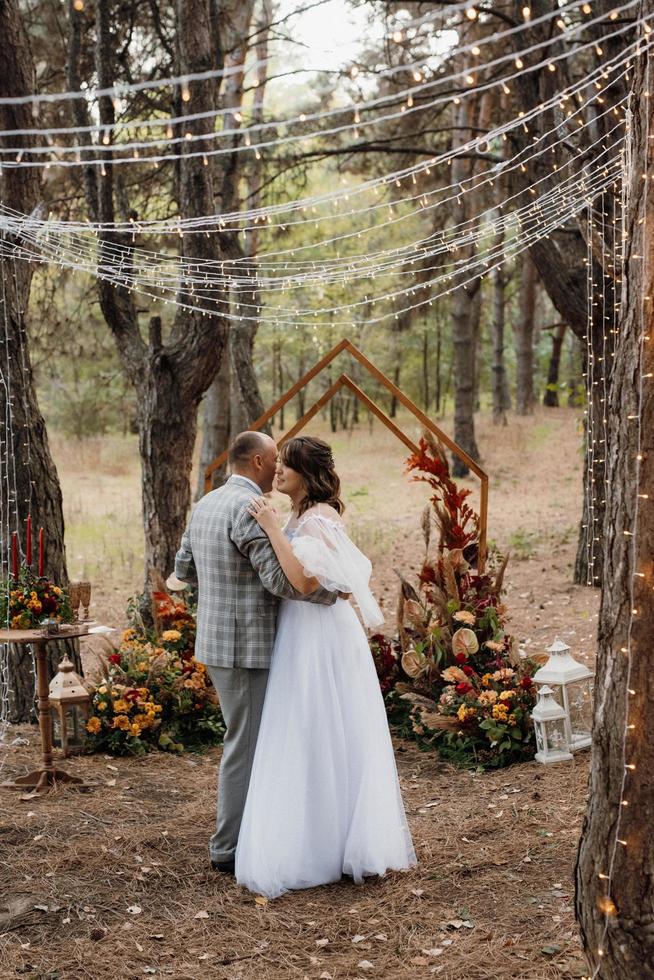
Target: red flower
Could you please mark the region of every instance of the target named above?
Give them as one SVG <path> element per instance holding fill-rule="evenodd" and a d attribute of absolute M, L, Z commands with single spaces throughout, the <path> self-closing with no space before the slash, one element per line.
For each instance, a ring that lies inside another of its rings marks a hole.
<path fill-rule="evenodd" d="M 468 676 L 472 676 L 474 673 L 474 671 L 472 667 L 468 665 L 462 667 L 464 673 Z"/>
<path fill-rule="evenodd" d="M 424 585 L 436 583 L 436 578 L 435 571 L 432 565 L 428 562 L 424 564 L 419 577 L 420 582 Z"/>
<path fill-rule="evenodd" d="M 118 653 L 114 653 L 109 656 L 109 662 L 113 664 L 120 664 L 121 662 L 121 655 Z"/>
<path fill-rule="evenodd" d="M 533 683 L 532 678 L 528 676 L 526 676 L 521 679 L 520 685 L 522 688 L 527 689 L 531 688 Z"/>
<path fill-rule="evenodd" d="M 455 655 L 455 660 L 460 664 L 464 664 L 467 659 L 467 654 L 464 652 L 460 652 Z"/>
<path fill-rule="evenodd" d="M 140 691 L 137 689 L 130 689 L 124 693 L 124 698 L 128 700 L 135 701 L 139 700 L 140 696 Z"/>
<path fill-rule="evenodd" d="M 455 689 L 457 693 L 461 695 L 465 695 L 473 691 L 473 686 L 466 682 L 461 682 L 456 685 Z"/>

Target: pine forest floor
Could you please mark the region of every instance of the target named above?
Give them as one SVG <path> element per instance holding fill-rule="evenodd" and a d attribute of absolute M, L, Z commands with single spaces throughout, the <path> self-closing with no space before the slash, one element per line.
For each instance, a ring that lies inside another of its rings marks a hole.
<path fill-rule="evenodd" d="M 207 870 L 206 842 L 214 818 L 217 748 L 199 757 L 154 754 L 135 761 L 99 756 L 69 760 L 66 767 L 98 785 L 88 794 L 62 789 L 39 801 L 0 790 L 0 978 L 67 980 L 159 976 L 179 979 L 252 980 L 440 977 L 444 980 L 541 980 L 582 977 L 586 971 L 573 917 L 573 863 L 585 805 L 587 754 L 576 756 L 572 763 L 545 767 L 532 763 L 493 773 L 460 772 L 412 744 L 397 742 L 397 762 L 420 866 L 359 887 L 345 883 L 288 895 L 268 904 Z M 485 414 L 478 417 L 478 440 L 490 478 L 490 540 L 513 554 L 505 577 L 512 629 L 525 650 L 540 654 L 558 635 L 571 645 L 574 655 L 593 665 L 599 593 L 571 583 L 581 502 L 581 436 L 578 410 L 542 410 L 497 429 Z M 126 598 L 138 589 L 142 554 L 138 462 L 135 439 L 106 438 L 75 445 L 55 437 L 53 449 L 63 485 L 70 577 L 89 576 L 94 584 L 93 615 L 109 625 L 123 626 Z M 375 563 L 374 587 L 387 612 L 387 628 L 392 632 L 398 569 L 409 577 L 423 555 L 418 519 L 427 497 L 424 485 L 408 483 L 403 471 L 404 448 L 377 425 L 331 436 L 323 422 L 309 430 L 332 441 L 343 482 L 350 532 Z M 2 779 L 27 771 L 39 758 L 36 728 L 10 727 L 0 748 Z M 91 673 L 106 644 L 96 639 L 85 655 L 86 670 Z M 414 439 L 420 434 L 404 416 L 399 422 Z"/>

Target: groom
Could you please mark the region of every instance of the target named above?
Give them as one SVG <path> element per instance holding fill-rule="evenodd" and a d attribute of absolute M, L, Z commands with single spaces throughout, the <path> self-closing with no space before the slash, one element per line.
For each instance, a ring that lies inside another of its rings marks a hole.
<path fill-rule="evenodd" d="M 180 580 L 199 586 L 195 659 L 205 664 L 218 695 L 226 728 L 221 761 L 216 830 L 210 839 L 210 858 L 214 870 L 233 874 L 235 853 L 256 744 L 275 634 L 279 600 L 285 597 L 332 605 L 338 595 L 321 588 L 307 596 L 301 596 L 286 579 L 266 534 L 250 514 L 248 505 L 252 497 L 271 492 L 276 468 L 277 446 L 270 436 L 247 430 L 236 437 L 229 450 L 230 477 L 222 487 L 205 495 L 195 507 L 176 556 L 175 573 Z"/>

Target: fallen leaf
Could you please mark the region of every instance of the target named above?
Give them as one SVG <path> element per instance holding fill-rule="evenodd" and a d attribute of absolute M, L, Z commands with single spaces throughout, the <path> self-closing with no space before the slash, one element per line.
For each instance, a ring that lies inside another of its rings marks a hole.
<path fill-rule="evenodd" d="M 361 960 L 357 965 L 359 969 L 367 970 L 374 969 L 374 964 L 368 960 Z"/>
<path fill-rule="evenodd" d="M 431 948 L 422 950 L 422 953 L 430 957 L 436 957 L 442 954 L 444 950 L 440 947 L 435 947 Z"/>
<path fill-rule="evenodd" d="M 419 897 L 423 895 L 425 890 L 421 889 L 412 889 L 411 892 L 414 896 Z"/>
<path fill-rule="evenodd" d="M 208 911 L 204 910 L 201 910 L 194 915 L 194 919 L 208 919 L 209 915 Z"/>
<path fill-rule="evenodd" d="M 332 976 L 329 972 L 325 971 L 324 972 L 320 974 L 320 976 L 319 980 L 332 980 Z"/>
<path fill-rule="evenodd" d="M 315 943 L 317 947 L 323 947 L 329 944 L 329 939 L 325 938 L 323 938 L 315 941 Z"/>
<path fill-rule="evenodd" d="M 388 937 L 387 934 L 383 933 L 379 933 L 374 935 L 374 939 L 381 941 L 387 941 Z"/>
<path fill-rule="evenodd" d="M 463 925 L 463 920 L 459 919 L 454 919 L 447 922 L 447 926 L 459 930 Z"/>
<path fill-rule="evenodd" d="M 268 904 L 268 899 L 264 896 L 256 896 L 255 900 L 255 904 L 262 906 L 264 906 Z"/>
<path fill-rule="evenodd" d="M 352 938 L 352 943 L 358 943 L 364 941 L 367 937 L 363 935 L 358 934 L 353 937 Z"/>
<path fill-rule="evenodd" d="M 142 912 L 142 908 L 138 905 L 132 905 L 127 908 L 127 911 L 129 914 L 136 915 L 140 914 Z"/>
<path fill-rule="evenodd" d="M 416 956 L 411 958 L 410 962 L 414 965 L 419 966 L 424 966 L 429 965 L 429 960 L 422 956 Z"/>
<path fill-rule="evenodd" d="M 557 945 L 552 944 L 552 945 L 545 946 L 541 948 L 541 952 L 547 955 L 551 956 L 561 951 L 561 947 Z"/>

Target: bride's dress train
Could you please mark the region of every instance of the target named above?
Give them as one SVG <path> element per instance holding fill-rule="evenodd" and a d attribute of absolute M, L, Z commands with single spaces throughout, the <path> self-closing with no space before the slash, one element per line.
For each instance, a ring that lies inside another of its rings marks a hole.
<path fill-rule="evenodd" d="M 340 599 L 331 607 L 290 600 L 282 602 L 261 724 L 236 855 L 236 881 L 255 892 L 273 898 L 290 889 L 305 888 L 339 880 L 344 872 L 359 882 L 365 877 L 412 866 L 416 860 L 403 806 L 384 705 L 366 635 L 350 602 Z M 289 533 L 296 554 L 308 574 L 317 576 L 324 585 L 352 593 L 368 626 L 381 623 L 381 613 L 369 589 L 370 563 L 349 539 L 334 510 L 307 513 Z"/>

